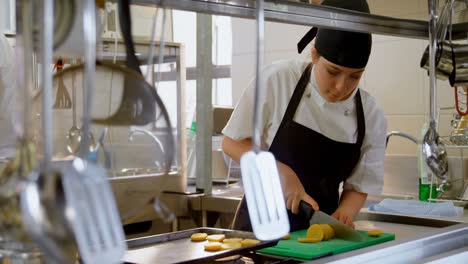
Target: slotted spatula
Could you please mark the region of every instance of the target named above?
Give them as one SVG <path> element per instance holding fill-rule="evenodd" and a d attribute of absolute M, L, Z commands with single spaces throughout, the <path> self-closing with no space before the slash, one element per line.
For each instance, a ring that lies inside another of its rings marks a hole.
<path fill-rule="evenodd" d="M 245 195 L 251 223 L 253 231 L 256 237 L 261 240 L 272 240 L 281 238 L 288 234 L 289 230 L 289 222 L 275 158 L 271 152 L 261 151 L 261 119 L 260 104 L 263 92 L 262 87 L 261 73 L 263 61 L 264 16 L 263 0 L 256 1 L 257 19 L 257 35 L 256 82 L 253 128 L 253 146 L 252 150 L 245 153 L 241 158 L 241 169 Z"/>
<path fill-rule="evenodd" d="M 105 169 L 86 160 L 89 149 L 89 138 L 90 116 L 92 101 L 92 95 L 94 91 L 94 79 L 96 55 L 96 43 L 95 34 L 92 29 L 96 27 L 96 12 L 94 0 L 85 0 L 83 16 L 86 43 L 84 84 L 85 92 L 83 123 L 83 138 L 81 143 L 80 154 L 81 158 L 76 158 L 64 168 L 64 174 L 63 184 L 67 203 L 75 210 L 71 214 L 71 225 L 78 247 L 81 259 L 85 263 L 120 263 L 127 249 L 123 230 L 118 211 Z"/>

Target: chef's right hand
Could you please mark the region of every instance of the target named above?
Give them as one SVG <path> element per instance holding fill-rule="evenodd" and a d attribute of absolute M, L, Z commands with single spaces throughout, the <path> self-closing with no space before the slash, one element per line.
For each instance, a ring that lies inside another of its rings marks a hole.
<path fill-rule="evenodd" d="M 297 214 L 299 211 L 299 205 L 301 201 L 305 201 L 312 206 L 314 210 L 319 210 L 319 207 L 316 201 L 310 196 L 306 193 L 303 186 L 295 172 L 288 166 L 285 164 L 277 161 L 278 165 L 278 169 L 282 180 L 283 193 L 285 197 L 287 209 L 291 210 L 292 213 Z"/>

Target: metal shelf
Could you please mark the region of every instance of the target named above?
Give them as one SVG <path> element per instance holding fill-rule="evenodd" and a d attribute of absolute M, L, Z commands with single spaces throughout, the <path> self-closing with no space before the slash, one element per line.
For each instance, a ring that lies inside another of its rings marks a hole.
<path fill-rule="evenodd" d="M 428 23 L 424 21 L 390 18 L 385 16 L 371 15 L 337 8 L 285 1 L 267 1 L 265 4 L 265 20 L 270 21 L 309 26 L 318 26 L 328 28 L 342 29 L 360 32 L 365 32 L 413 38 L 428 38 Z M 172 0 L 168 1 L 162 0 L 132 0 L 132 4 L 160 6 L 172 9 L 191 11 L 210 14 L 255 19 L 255 0 Z M 459 28 L 465 30 L 464 26 Z"/>
<path fill-rule="evenodd" d="M 102 38 L 102 56 L 104 60 L 112 61 L 115 55 L 117 61 L 122 63 L 126 61 L 126 56 L 125 45 L 122 39 L 117 39 L 117 50 L 115 48 L 115 40 L 108 38 Z M 180 56 L 180 51 L 181 43 L 165 42 L 164 47 L 164 51 L 163 63 L 176 62 Z M 147 56 L 148 48 L 150 44 L 150 40 L 145 38 L 134 38 L 134 44 L 135 48 L 137 57 L 143 65 L 147 63 Z M 159 42 L 155 41 L 155 54 L 153 57 L 153 63 L 156 64 L 158 63 L 159 57 L 157 53 L 159 52 Z M 116 50 L 117 54 L 113 54 Z"/>
<path fill-rule="evenodd" d="M 440 141 L 444 144 L 447 149 L 468 149 L 468 144 L 457 144 L 451 141 L 450 138 L 451 137 L 440 137 Z"/>

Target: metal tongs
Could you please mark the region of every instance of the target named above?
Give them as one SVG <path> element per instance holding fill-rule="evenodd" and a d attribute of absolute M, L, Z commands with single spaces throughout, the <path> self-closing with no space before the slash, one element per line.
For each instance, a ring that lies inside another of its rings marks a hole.
<path fill-rule="evenodd" d="M 447 183 L 448 173 L 448 165 L 447 154 L 444 143 L 438 139 L 440 138 L 437 132 L 436 114 L 437 110 L 437 96 L 436 98 L 437 87 L 435 58 L 437 46 L 437 31 L 436 0 L 429 0 L 429 10 L 430 14 L 429 29 L 429 37 L 430 41 L 429 50 L 429 64 L 430 86 L 430 122 L 429 127 L 423 139 L 422 146 L 423 155 L 426 162 L 436 177 L 442 180 L 442 182 L 438 189 L 440 190 L 444 190 Z"/>

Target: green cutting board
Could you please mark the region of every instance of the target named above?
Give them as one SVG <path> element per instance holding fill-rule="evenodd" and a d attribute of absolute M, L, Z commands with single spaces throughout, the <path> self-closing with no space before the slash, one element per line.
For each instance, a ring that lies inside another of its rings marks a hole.
<path fill-rule="evenodd" d="M 316 243 L 301 243 L 297 241 L 297 238 L 306 237 L 306 230 L 291 232 L 289 240 L 280 240 L 276 246 L 271 247 L 258 250 L 258 252 L 266 254 L 283 256 L 308 260 L 330 255 L 337 254 L 361 248 L 393 240 L 395 239 L 395 234 L 385 233 L 378 237 L 369 237 L 366 231 L 357 230 L 367 239 L 361 242 L 354 242 L 336 238 Z"/>

